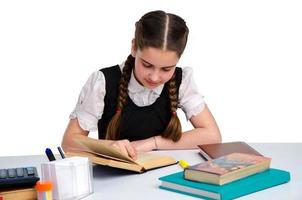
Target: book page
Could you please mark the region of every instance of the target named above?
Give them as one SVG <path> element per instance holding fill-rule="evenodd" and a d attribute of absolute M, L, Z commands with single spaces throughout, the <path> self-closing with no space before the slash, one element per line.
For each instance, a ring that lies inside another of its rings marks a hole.
<path fill-rule="evenodd" d="M 151 153 L 138 153 L 136 162 L 140 165 L 143 166 L 146 170 L 150 169 L 164 166 L 174 164 L 176 163 L 176 160 L 170 156 L 157 154 Z"/>
<path fill-rule="evenodd" d="M 75 141 L 87 148 L 94 153 L 99 154 L 104 157 L 117 159 L 123 161 L 127 161 L 132 163 L 136 163 L 133 159 L 128 156 L 121 153 L 116 149 L 115 148 L 108 145 L 103 144 L 97 141 L 79 138 L 75 138 Z"/>
<path fill-rule="evenodd" d="M 103 157 L 95 156 L 95 154 L 93 154 L 85 152 L 67 152 L 66 155 L 67 157 L 76 156 L 81 156 L 88 157 L 91 161 L 92 163 L 101 165 L 113 167 L 123 169 L 129 170 L 141 173 L 142 172 L 144 171 L 144 168 L 141 166 L 137 164 L 123 161 L 122 162 L 114 159 L 110 159 Z"/>
<path fill-rule="evenodd" d="M 99 153 L 93 152 L 95 151 L 88 150 L 84 150 L 84 152 L 91 154 L 98 157 L 103 157 L 109 159 L 115 160 L 117 161 L 129 163 L 133 163 L 134 162 L 130 161 L 114 157 L 106 155 Z"/>

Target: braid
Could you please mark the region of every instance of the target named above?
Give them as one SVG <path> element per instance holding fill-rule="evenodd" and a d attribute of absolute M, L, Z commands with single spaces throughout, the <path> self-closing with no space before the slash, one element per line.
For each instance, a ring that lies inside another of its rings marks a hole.
<path fill-rule="evenodd" d="M 132 69 L 134 65 L 135 58 L 131 55 L 129 55 L 125 63 L 120 80 L 119 89 L 119 93 L 117 105 L 117 109 L 116 113 L 112 118 L 108 125 L 106 133 L 106 139 L 113 140 L 117 139 L 119 137 L 120 129 L 120 125 L 121 113 L 125 104 L 127 103 L 128 91 L 128 85 L 130 80 Z"/>
<path fill-rule="evenodd" d="M 171 79 L 167 82 L 168 86 L 168 93 L 170 101 L 170 109 L 172 114 L 171 117 L 170 121 L 166 129 L 162 135 L 164 138 L 168 138 L 174 140 L 172 141 L 176 142 L 181 138 L 182 132 L 181 124 L 176 112 L 178 105 L 178 95 L 177 90 L 175 77 L 175 73 L 174 73 Z"/>
<path fill-rule="evenodd" d="M 123 69 L 122 74 L 120 81 L 119 90 L 118 104 L 117 108 L 121 110 L 122 110 L 124 105 L 126 104 L 126 100 L 128 95 L 128 84 L 130 80 L 131 74 L 132 69 L 134 64 L 134 57 L 133 57 L 130 55 L 129 55 L 125 63 L 125 65 Z"/>

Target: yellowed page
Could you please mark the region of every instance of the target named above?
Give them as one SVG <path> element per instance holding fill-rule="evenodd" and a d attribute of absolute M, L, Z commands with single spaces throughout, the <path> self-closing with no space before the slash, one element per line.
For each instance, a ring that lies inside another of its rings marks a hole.
<path fill-rule="evenodd" d="M 95 156 L 102 157 L 118 161 L 130 163 L 134 163 L 131 161 L 130 161 L 114 157 L 98 153 L 94 152 L 90 150 L 85 150 L 83 151 L 94 155 Z"/>
<path fill-rule="evenodd" d="M 136 163 L 133 159 L 128 156 L 121 153 L 116 149 L 115 148 L 108 145 L 105 145 L 99 142 L 92 140 L 88 140 L 80 138 L 75 138 L 75 141 L 79 143 L 93 152 L 109 158 L 118 158 L 116 159 L 127 161 L 132 163 Z"/>
<path fill-rule="evenodd" d="M 144 170 L 145 169 L 141 166 L 137 164 L 114 160 L 107 158 L 97 156 L 91 153 L 85 152 L 67 152 L 66 155 L 68 157 L 75 156 L 79 156 L 88 157 L 92 163 L 101 165 L 113 167 L 122 169 L 131 170 L 129 171 L 143 172 Z"/>
<path fill-rule="evenodd" d="M 139 153 L 137 157 L 138 157 L 136 161 L 139 165 L 143 166 L 146 170 L 150 169 L 164 166 L 174 164 L 177 162 L 173 157 L 165 155 L 158 154 L 152 153 L 148 152 L 150 153 Z"/>

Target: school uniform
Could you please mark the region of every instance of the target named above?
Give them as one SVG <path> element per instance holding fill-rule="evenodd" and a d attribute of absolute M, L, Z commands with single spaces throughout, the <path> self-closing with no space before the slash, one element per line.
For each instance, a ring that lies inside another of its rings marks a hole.
<path fill-rule="evenodd" d="M 128 93 L 127 102 L 122 111 L 120 127 L 120 134 L 117 139 L 127 139 L 131 141 L 144 139 L 161 134 L 165 129 L 171 117 L 170 102 L 167 90 L 168 88 L 167 84 L 163 84 L 153 89 L 149 89 L 143 86 L 137 81 L 132 72 L 128 87 Z M 122 64 L 102 69 L 95 72 L 91 75 L 85 84 L 80 94 L 75 108 L 70 115 L 70 119 L 77 118 L 81 128 L 88 131 L 94 131 L 98 130 L 99 139 L 104 139 L 107 127 L 112 117 L 116 113 L 119 82 L 124 64 Z M 203 97 L 198 91 L 193 79 L 192 68 L 187 67 L 183 69 L 176 67 L 175 72 L 179 106 L 186 114 L 187 120 L 204 110 L 205 104 Z"/>

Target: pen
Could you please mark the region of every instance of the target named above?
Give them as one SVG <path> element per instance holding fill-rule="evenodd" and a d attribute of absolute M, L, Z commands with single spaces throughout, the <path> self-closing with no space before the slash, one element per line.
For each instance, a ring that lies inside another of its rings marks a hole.
<path fill-rule="evenodd" d="M 49 160 L 49 161 L 53 161 L 56 160 L 53 153 L 52 152 L 50 148 L 46 148 L 45 152 Z"/>
<path fill-rule="evenodd" d="M 58 150 L 63 160 L 65 157 L 65 156 L 61 148 L 62 147 L 57 147 Z"/>

